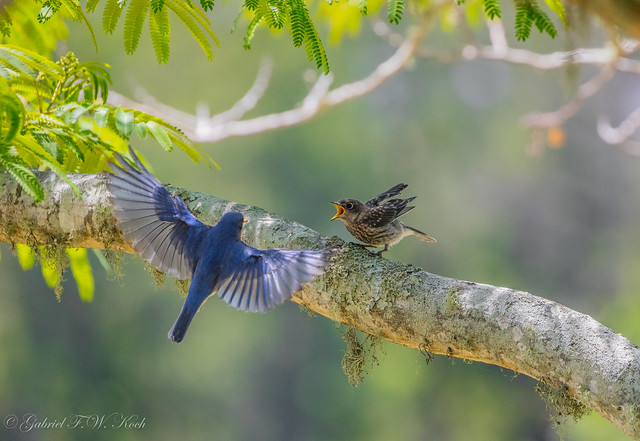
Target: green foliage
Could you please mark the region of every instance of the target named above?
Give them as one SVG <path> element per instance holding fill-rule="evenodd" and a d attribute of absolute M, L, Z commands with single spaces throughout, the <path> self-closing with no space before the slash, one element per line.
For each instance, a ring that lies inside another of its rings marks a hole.
<path fill-rule="evenodd" d="M 536 0 L 515 0 L 516 9 L 515 24 L 515 32 L 516 38 L 520 41 L 524 41 L 528 39 L 533 25 L 542 33 L 548 34 L 551 38 L 555 38 L 557 31 L 555 26 L 549 17 L 540 7 Z M 491 19 L 500 18 L 502 14 L 501 8 L 499 0 L 481 0 L 486 16 Z M 563 23 L 565 23 L 566 15 L 564 7 L 560 0 L 545 0 L 545 2 L 551 10 L 559 16 Z M 467 0 L 456 0 L 459 5 L 464 4 Z"/>
<path fill-rule="evenodd" d="M 390 23 L 398 25 L 401 20 L 404 10 L 404 0 L 388 0 L 388 6 L 387 17 Z"/>
<path fill-rule="evenodd" d="M 166 61 L 169 59 L 170 51 L 169 43 L 170 39 L 170 26 L 168 10 L 167 8 L 160 8 L 159 10 L 155 10 L 152 3 L 152 11 L 149 18 L 149 27 L 152 44 L 158 61 L 162 60 Z"/>
<path fill-rule="evenodd" d="M 257 28 L 261 23 L 265 23 L 270 29 L 277 30 L 287 27 L 291 35 L 294 47 L 299 47 L 304 45 L 309 61 L 315 61 L 317 68 L 323 69 L 325 73 L 329 73 L 329 64 L 324 46 L 312 21 L 307 7 L 304 0 L 245 0 L 244 5 L 245 10 L 253 14 L 247 28 L 243 41 L 243 47 L 249 50 Z"/>
<path fill-rule="evenodd" d="M 67 38 L 68 32 L 63 19 L 66 13 L 64 9 L 44 23 L 37 23 L 37 17 L 41 10 L 41 5 L 34 1 L 14 1 L 0 8 L 0 31 L 2 35 L 2 43 L 11 44 L 48 56 L 56 47 L 58 40 Z"/>
<path fill-rule="evenodd" d="M 515 24 L 516 38 L 520 41 L 524 41 L 528 39 L 530 35 L 532 24 L 535 24 L 536 28 L 542 33 L 546 33 L 554 39 L 557 34 L 555 27 L 545 12 L 541 10 L 535 2 L 528 0 L 519 0 L 516 4 L 516 11 Z"/>
<path fill-rule="evenodd" d="M 69 260 L 70 267 L 76 283 L 81 300 L 89 302 L 93 300 L 94 286 L 94 280 L 90 264 L 87 255 L 87 250 L 83 248 L 70 248 L 66 250 Z"/>
<path fill-rule="evenodd" d="M 71 53 L 54 63 L 35 53 L 6 45 L 0 45 L 0 102 L 4 103 L 1 115 L 0 142 L 3 147 L 0 153 L 4 166 L 37 201 L 43 199 L 41 189 L 30 173 L 24 171 L 25 163 L 32 166 L 46 166 L 66 180 L 66 172 L 79 171 L 88 173 L 102 171 L 113 150 L 124 151 L 129 140 L 134 133 L 143 139 L 149 133 L 164 149 L 171 150 L 175 145 L 187 152 L 193 159 L 212 162 L 208 157 L 197 154 L 197 147 L 187 140 L 178 129 L 159 119 L 140 111 L 105 105 L 111 83 L 108 65 L 94 62 L 81 62 Z"/>
<path fill-rule="evenodd" d="M 500 5 L 499 0 L 482 0 L 482 4 L 485 12 L 488 18 L 492 20 L 495 18 L 501 18 L 501 9 Z"/>
<path fill-rule="evenodd" d="M 545 0 L 546 3 L 550 10 L 551 10 L 559 16 L 563 23 L 564 24 L 566 24 L 566 12 L 564 7 L 561 1 L 559 0 Z"/>
<path fill-rule="evenodd" d="M 362 15 L 365 16 L 369 13 L 368 12 L 367 0 L 359 0 L 359 8 Z"/>
<path fill-rule="evenodd" d="M 131 55 L 137 48 L 148 16 L 149 33 L 154 49 L 156 57 L 159 63 L 167 63 L 170 54 L 169 47 L 170 34 L 169 15 L 170 10 L 183 24 L 189 31 L 209 59 L 213 58 L 212 42 L 219 44 L 218 40 L 211 28 L 211 24 L 204 12 L 213 9 L 214 4 L 213 0 L 200 0 L 200 8 L 189 0 L 103 0 L 102 23 L 104 31 L 108 34 L 114 33 L 123 13 L 125 12 L 123 36 L 125 51 Z M 94 12 L 101 0 L 88 0 L 86 8 L 88 12 Z"/>

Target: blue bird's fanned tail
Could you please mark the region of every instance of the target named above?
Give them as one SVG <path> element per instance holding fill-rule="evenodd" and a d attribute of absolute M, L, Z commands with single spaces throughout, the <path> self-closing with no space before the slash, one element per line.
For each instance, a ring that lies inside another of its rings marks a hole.
<path fill-rule="evenodd" d="M 197 312 L 197 308 L 195 309 L 191 308 L 188 302 L 185 302 L 179 316 L 174 324 L 170 330 L 168 334 L 168 338 L 176 343 L 180 343 L 184 338 L 191 322 Z"/>
<path fill-rule="evenodd" d="M 114 174 L 110 176 L 108 187 L 112 194 L 113 212 L 126 239 L 132 242 L 133 247 L 147 262 L 161 271 L 182 280 L 192 276 L 197 255 L 193 251 L 193 245 L 197 244 L 197 237 L 209 227 L 197 220 L 190 212 L 180 197 L 172 195 L 149 173 L 130 148 L 130 154 L 139 168 L 138 170 L 124 160 L 123 156 L 117 155 L 121 166 L 111 165 Z"/>
<path fill-rule="evenodd" d="M 274 249 L 262 251 L 253 249 L 247 246 L 253 253 L 245 259 L 243 263 L 218 289 L 218 296 L 228 304 L 239 310 L 262 313 L 278 305 L 291 298 L 294 293 L 302 289 L 302 284 L 310 281 L 316 276 L 324 273 L 323 266 L 328 264 L 325 253 L 316 251 L 301 251 Z"/>

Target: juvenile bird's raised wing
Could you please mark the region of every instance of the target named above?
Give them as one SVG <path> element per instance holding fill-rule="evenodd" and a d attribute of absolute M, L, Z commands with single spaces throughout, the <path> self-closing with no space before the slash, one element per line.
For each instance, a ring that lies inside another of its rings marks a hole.
<path fill-rule="evenodd" d="M 371 199 L 364 204 L 368 207 L 374 207 L 380 204 L 384 200 L 390 197 L 395 196 L 402 192 L 408 185 L 403 183 L 400 183 L 390 189 Z"/>
<path fill-rule="evenodd" d="M 182 280 L 192 276 L 199 255 L 198 250 L 199 238 L 209 227 L 195 218 L 179 196 L 170 194 L 146 169 L 130 148 L 130 153 L 140 170 L 138 170 L 124 160 L 123 156 L 117 155 L 121 167 L 110 164 L 114 174 L 110 176 L 108 186 L 112 195 L 111 200 L 114 206 L 113 212 L 126 239 L 132 242 L 133 247 L 147 262 L 161 271 Z"/>
<path fill-rule="evenodd" d="M 375 227 L 381 227 L 388 224 L 401 215 L 404 214 L 414 208 L 413 206 L 407 207 L 408 202 L 413 201 L 414 197 L 407 199 L 393 199 L 382 205 L 376 206 L 371 208 L 362 219 L 368 226 Z"/>
<path fill-rule="evenodd" d="M 244 248 L 244 257 L 240 265 L 218 290 L 218 296 L 228 304 L 239 310 L 250 312 L 265 312 L 291 298 L 293 294 L 301 289 L 303 283 L 310 281 L 316 276 L 324 273 L 323 266 L 328 264 L 325 253 L 314 251 L 301 251 L 273 249 L 263 251 L 252 248 L 242 243 L 238 244 Z"/>

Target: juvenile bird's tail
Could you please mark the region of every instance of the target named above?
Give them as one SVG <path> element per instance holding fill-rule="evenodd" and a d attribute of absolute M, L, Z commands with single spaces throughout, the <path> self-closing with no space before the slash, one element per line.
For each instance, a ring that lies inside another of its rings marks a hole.
<path fill-rule="evenodd" d="M 436 243 L 436 239 L 427 235 L 421 231 L 403 224 L 404 227 L 412 234 L 416 236 L 422 240 L 423 241 Z"/>
<path fill-rule="evenodd" d="M 185 302 L 181 311 L 176 321 L 170 330 L 168 334 L 169 339 L 177 343 L 181 343 L 184 338 L 191 322 L 197 311 L 192 308 Z"/>

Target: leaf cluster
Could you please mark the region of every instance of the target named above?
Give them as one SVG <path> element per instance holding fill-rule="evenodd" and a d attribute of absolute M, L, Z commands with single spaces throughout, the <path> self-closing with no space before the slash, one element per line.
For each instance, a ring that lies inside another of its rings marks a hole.
<path fill-rule="evenodd" d="M 544 12 L 536 0 L 514 0 L 516 9 L 514 28 L 515 27 L 515 37 L 520 41 L 526 41 L 530 36 L 533 25 L 537 28 L 539 32 L 548 34 L 551 38 L 555 38 L 557 34 L 557 29 L 546 12 Z M 502 10 L 500 0 L 480 0 L 485 14 L 491 20 L 502 17 Z M 563 5 L 560 0 L 544 0 L 550 10 L 557 14 L 563 23 L 565 23 L 565 10 Z M 458 4 L 462 4 L 467 2 L 467 0 L 458 0 Z"/>
<path fill-rule="evenodd" d="M 103 0 L 102 22 L 103 30 L 108 34 L 114 33 L 121 18 L 124 14 L 123 38 L 125 51 L 131 55 L 137 49 L 144 27 L 147 22 L 150 36 L 158 63 L 167 63 L 170 53 L 169 45 L 170 37 L 170 14 L 178 19 L 189 31 L 194 39 L 202 49 L 209 60 L 214 57 L 212 43 L 218 45 L 219 41 L 211 29 L 211 24 L 205 12 L 212 9 L 214 4 L 213 0 L 200 0 L 199 6 L 188 0 Z M 88 12 L 94 12 L 101 0 L 88 0 L 86 7 Z"/>
<path fill-rule="evenodd" d="M 71 52 L 55 63 L 33 52 L 9 45 L 0 45 L 0 99 L 3 105 L 0 111 L 0 167 L 8 171 L 37 202 L 44 198 L 44 192 L 33 171 L 34 167 L 49 168 L 73 186 L 66 176 L 66 172 L 79 172 L 94 173 L 104 170 L 113 151 L 125 151 L 127 142 L 134 133 L 141 139 L 151 136 L 167 151 L 177 145 L 196 160 L 203 158 L 195 145 L 185 138 L 179 130 L 164 121 L 140 111 L 120 108 L 106 104 L 111 79 L 108 65 L 94 62 L 80 62 Z"/>
<path fill-rule="evenodd" d="M 294 47 L 304 46 L 309 61 L 314 61 L 318 69 L 323 69 L 325 73 L 329 73 L 329 65 L 325 49 L 316 29 L 304 0 L 245 0 L 244 8 L 252 17 L 244 37 L 244 48 L 249 50 L 258 24 L 264 23 L 271 29 L 279 30 L 285 27 L 289 30 Z"/>

